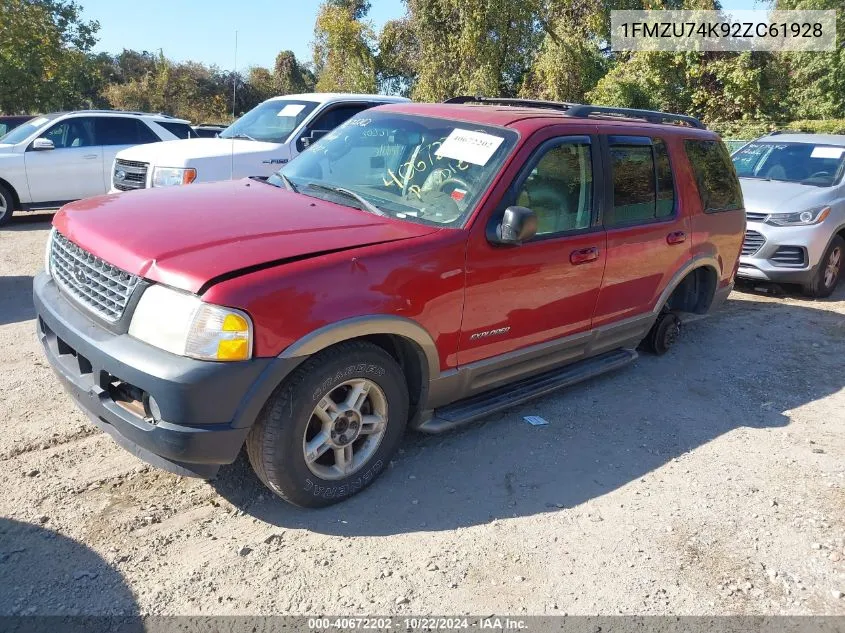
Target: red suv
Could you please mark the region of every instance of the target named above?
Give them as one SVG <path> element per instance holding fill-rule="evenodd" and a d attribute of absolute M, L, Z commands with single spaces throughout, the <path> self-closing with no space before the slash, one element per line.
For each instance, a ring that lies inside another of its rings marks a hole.
<path fill-rule="evenodd" d="M 641 344 L 660 354 L 675 341 L 684 316 L 710 312 L 731 292 L 746 224 L 741 192 L 729 155 L 718 136 L 690 117 L 645 111 L 499 99 L 462 98 L 443 104 L 392 104 L 356 115 L 272 177 L 99 197 L 67 205 L 56 216 L 46 255 L 47 271 L 33 282 L 39 334 L 48 359 L 71 394 L 97 425 L 142 459 L 179 473 L 210 477 L 245 447 L 256 473 L 277 495 L 300 506 L 323 506 L 347 497 L 369 485 L 384 470 L 407 427 L 436 433 L 630 362 Z"/>

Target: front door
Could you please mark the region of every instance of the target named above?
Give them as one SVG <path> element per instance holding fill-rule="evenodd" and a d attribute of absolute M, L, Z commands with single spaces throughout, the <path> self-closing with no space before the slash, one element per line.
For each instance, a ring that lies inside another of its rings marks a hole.
<path fill-rule="evenodd" d="M 94 117 L 73 117 L 58 122 L 41 135 L 53 142 L 54 149 L 46 150 L 35 150 L 30 147 L 25 154 L 26 172 L 32 203 L 40 203 L 66 201 L 85 198 L 103 193 L 103 171 L 102 148 L 96 140 Z"/>
<path fill-rule="evenodd" d="M 517 177 L 496 214 L 500 216 L 506 206 L 514 204 L 532 209 L 538 219 L 538 232 L 534 238 L 518 246 L 495 245 L 488 241 L 481 216 L 473 228 L 468 247 L 466 296 L 458 359 L 461 366 L 482 361 L 510 363 L 510 359 L 538 344 L 558 345 L 563 340 L 584 340 L 583 344 L 568 347 L 577 355 L 588 337 L 572 336 L 589 331 L 605 265 L 605 232 L 597 223 L 594 177 L 601 172 L 592 137 L 586 136 L 554 136 L 540 144 Z M 551 361 L 555 355 L 540 355 Z"/>

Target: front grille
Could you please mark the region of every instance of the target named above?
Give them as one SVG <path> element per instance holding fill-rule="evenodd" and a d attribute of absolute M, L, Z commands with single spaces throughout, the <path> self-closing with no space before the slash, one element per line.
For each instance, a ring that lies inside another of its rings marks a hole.
<path fill-rule="evenodd" d="M 754 254 L 760 250 L 766 241 L 764 236 L 759 232 L 751 230 L 747 230 L 742 247 L 742 251 L 741 252 L 743 256 L 749 256 Z"/>
<path fill-rule="evenodd" d="M 775 266 L 794 267 L 802 267 L 806 265 L 806 253 L 804 247 L 792 246 L 780 246 L 770 260 Z"/>
<path fill-rule="evenodd" d="M 765 213 L 751 212 L 746 211 L 746 217 L 747 221 L 752 222 L 763 222 L 767 219 L 769 214 Z"/>
<path fill-rule="evenodd" d="M 146 178 L 149 164 L 145 162 L 132 161 L 120 159 L 115 160 L 113 176 L 113 186 L 117 189 L 123 191 L 146 188 Z"/>
<path fill-rule="evenodd" d="M 115 322 L 120 319 L 133 292 L 140 279 L 109 264 L 78 246 L 57 232 L 53 235 L 50 261 L 52 274 L 62 288 L 78 302 L 108 322 Z"/>

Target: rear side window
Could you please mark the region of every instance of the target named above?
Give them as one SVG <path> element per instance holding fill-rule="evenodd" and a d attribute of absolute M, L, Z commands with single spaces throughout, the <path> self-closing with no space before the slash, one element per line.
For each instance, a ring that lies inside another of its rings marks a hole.
<path fill-rule="evenodd" d="M 610 150 L 613 179 L 613 207 L 610 217 L 605 217 L 604 226 L 621 226 L 648 222 L 670 217 L 674 214 L 675 200 L 674 181 L 666 144 L 662 139 L 643 137 L 610 137 Z"/>
<path fill-rule="evenodd" d="M 693 169 L 704 211 L 710 213 L 741 209 L 743 205 L 741 189 L 729 153 L 722 142 L 686 139 L 684 143 L 686 152 Z"/>
<path fill-rule="evenodd" d="M 156 123 L 180 139 L 194 138 L 199 136 L 188 124 L 175 122 L 156 121 Z"/>
<path fill-rule="evenodd" d="M 324 130 L 329 131 L 334 129 L 355 115 L 378 104 L 355 104 L 353 105 L 344 105 L 335 107 L 320 115 L 308 128 L 315 130 Z"/>
<path fill-rule="evenodd" d="M 110 117 L 99 117 L 97 121 L 97 136 L 100 145 L 135 145 L 156 142 L 160 140 L 142 121 L 132 118 Z"/>

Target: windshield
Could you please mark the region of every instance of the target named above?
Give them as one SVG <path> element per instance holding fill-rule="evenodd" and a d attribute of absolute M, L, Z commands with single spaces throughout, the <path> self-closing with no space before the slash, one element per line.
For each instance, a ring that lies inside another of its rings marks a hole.
<path fill-rule="evenodd" d="M 0 143 L 5 144 L 16 144 L 25 140 L 41 128 L 47 123 L 59 115 L 47 115 L 35 118 L 13 129 L 5 135 L 0 138 Z"/>
<path fill-rule="evenodd" d="M 806 143 L 753 142 L 745 146 L 733 154 L 732 159 L 739 177 L 792 182 L 825 187 L 833 185 L 840 180 L 845 166 L 843 159 L 845 147 Z"/>
<path fill-rule="evenodd" d="M 314 102 L 287 100 L 275 100 L 262 103 L 248 112 L 230 126 L 220 133 L 220 138 L 244 138 L 250 140 L 278 143 L 284 143 L 295 129 L 299 126 L 318 104 Z"/>
<path fill-rule="evenodd" d="M 459 226 L 464 223 L 486 190 L 517 140 L 517 134 L 512 130 L 448 120 L 374 111 L 368 111 L 351 119 L 327 135 L 269 179 L 270 183 L 281 187 L 294 188 L 301 193 L 372 211 L 393 217 L 427 224 Z"/>

